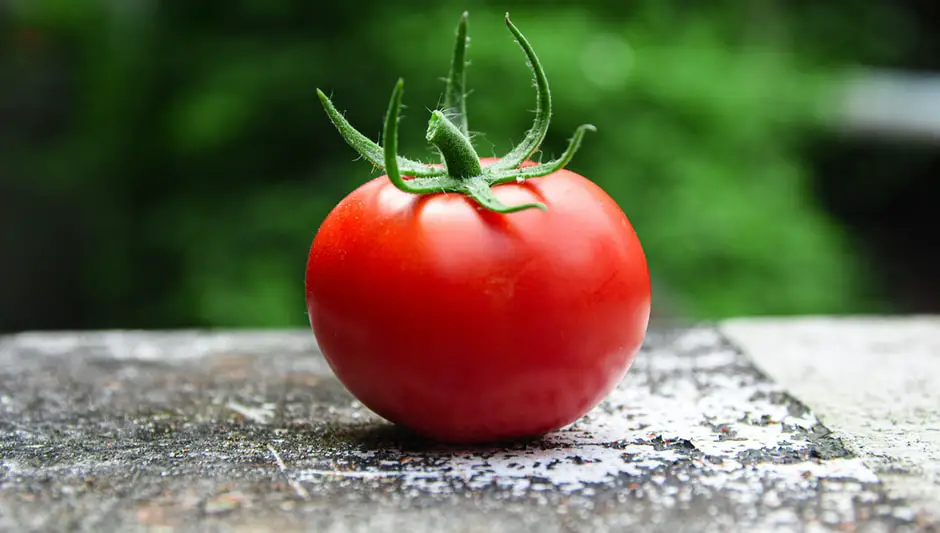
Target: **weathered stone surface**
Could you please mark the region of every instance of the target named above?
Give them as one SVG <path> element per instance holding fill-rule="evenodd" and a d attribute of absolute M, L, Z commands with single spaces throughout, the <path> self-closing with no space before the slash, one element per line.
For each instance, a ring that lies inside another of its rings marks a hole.
<path fill-rule="evenodd" d="M 934 531 L 905 501 L 888 498 L 879 479 L 815 418 L 814 414 L 759 372 L 712 327 L 654 332 L 626 380 L 600 407 L 571 427 L 532 442 L 470 448 L 448 447 L 425 442 L 385 423 L 361 407 L 331 375 L 308 332 L 29 334 L 0 340 L 0 529 L 20 531 L 365 531 L 458 532 L 695 531 L 757 531 L 773 529 L 804 531 Z"/>
<path fill-rule="evenodd" d="M 793 395 L 812 406 L 824 423 L 836 432 L 849 448 L 877 473 L 892 497 L 907 499 L 916 512 L 933 520 L 940 518 L 940 317 L 870 318 L 829 318 L 809 317 L 798 319 L 740 319 L 723 324 L 721 329 L 750 355 L 752 360 Z"/>

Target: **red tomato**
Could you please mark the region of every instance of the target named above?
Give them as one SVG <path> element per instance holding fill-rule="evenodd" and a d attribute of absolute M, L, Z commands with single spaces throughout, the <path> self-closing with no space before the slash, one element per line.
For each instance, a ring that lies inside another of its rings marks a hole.
<path fill-rule="evenodd" d="M 414 195 L 398 190 L 385 175 L 369 181 L 344 198 L 325 219 L 313 241 L 306 268 L 306 302 L 313 331 L 326 359 L 340 381 L 367 407 L 383 417 L 423 435 L 443 441 L 477 442 L 536 436 L 572 423 L 598 404 L 624 377 L 644 340 L 650 312 L 650 281 L 645 256 L 634 229 L 621 209 L 600 187 L 574 172 L 560 170 L 541 178 L 493 186 L 493 193 L 507 205 L 541 201 L 548 210 L 530 209 L 508 215 L 490 212 L 463 194 Z"/>

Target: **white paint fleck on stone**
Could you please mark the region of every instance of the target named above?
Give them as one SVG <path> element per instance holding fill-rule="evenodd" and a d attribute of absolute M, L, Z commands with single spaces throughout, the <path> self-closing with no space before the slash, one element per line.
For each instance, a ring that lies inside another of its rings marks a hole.
<path fill-rule="evenodd" d="M 265 424 L 270 422 L 275 417 L 275 412 L 276 404 L 269 403 L 258 407 L 247 406 L 235 401 L 230 400 L 226 403 L 226 407 L 236 413 L 254 422 Z"/>

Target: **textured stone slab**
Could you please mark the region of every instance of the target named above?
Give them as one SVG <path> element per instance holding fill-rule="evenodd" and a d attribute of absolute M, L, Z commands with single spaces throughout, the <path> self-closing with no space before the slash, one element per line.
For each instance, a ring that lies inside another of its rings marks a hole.
<path fill-rule="evenodd" d="M 712 327 L 653 332 L 630 374 L 608 400 L 578 423 L 536 441 L 472 448 L 447 447 L 425 442 L 379 420 L 355 401 L 331 375 L 308 332 L 25 334 L 0 340 L 0 529 L 22 531 L 409 531 L 413 532 L 554 531 L 928 531 L 931 527 L 902 500 L 890 499 L 873 471 L 850 451 L 803 405 L 765 377 Z"/>
<path fill-rule="evenodd" d="M 721 329 L 749 354 L 755 363 L 799 399 L 812 405 L 824 423 L 838 433 L 845 443 L 879 474 L 893 497 L 908 499 L 920 515 L 936 520 L 940 517 L 940 317 L 846 319 L 810 318 L 788 320 L 754 319 L 729 321 Z"/>

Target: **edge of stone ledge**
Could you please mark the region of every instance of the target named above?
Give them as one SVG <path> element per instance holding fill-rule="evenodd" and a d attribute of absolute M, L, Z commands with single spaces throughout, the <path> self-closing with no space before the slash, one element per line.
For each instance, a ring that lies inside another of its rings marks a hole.
<path fill-rule="evenodd" d="M 891 322 L 898 323 L 940 323 L 940 314 L 915 314 L 907 315 L 885 314 L 861 314 L 839 315 L 809 314 L 807 315 L 760 315 L 731 317 L 711 322 L 720 330 L 724 331 L 724 327 L 742 324 L 791 324 L 796 325 L 832 323 L 846 324 L 851 323 L 887 323 Z"/>
<path fill-rule="evenodd" d="M 0 361 L 11 347 L 32 349 L 37 355 L 54 357 L 66 355 L 78 347 L 92 346 L 101 348 L 105 356 L 120 360 L 164 361 L 195 360 L 222 352 L 234 353 L 261 350 L 273 347 L 289 351 L 320 352 L 316 340 L 308 329 L 300 328 L 284 329 L 188 329 L 170 330 L 116 329 L 37 331 L 16 332 L 0 336 Z"/>

